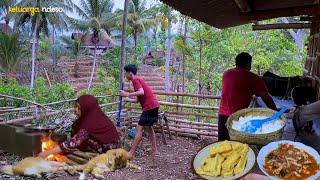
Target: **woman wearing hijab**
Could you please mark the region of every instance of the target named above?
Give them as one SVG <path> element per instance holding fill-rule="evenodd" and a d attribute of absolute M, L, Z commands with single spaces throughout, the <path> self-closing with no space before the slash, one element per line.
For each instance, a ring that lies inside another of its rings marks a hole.
<path fill-rule="evenodd" d="M 95 152 L 99 153 L 103 153 L 111 149 L 120 148 L 119 136 L 115 126 L 112 122 L 102 111 L 98 104 L 96 98 L 90 95 L 83 95 L 76 100 L 75 105 L 75 111 L 78 117 L 72 126 L 72 138 L 63 142 L 58 146 L 48 151 L 41 152 L 38 156 L 44 158 L 52 154 L 59 153 L 69 153 L 76 150 Z"/>

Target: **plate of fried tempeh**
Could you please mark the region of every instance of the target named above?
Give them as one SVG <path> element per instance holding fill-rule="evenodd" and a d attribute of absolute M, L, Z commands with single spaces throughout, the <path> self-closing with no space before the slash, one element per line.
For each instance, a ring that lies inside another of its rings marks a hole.
<path fill-rule="evenodd" d="M 205 179 L 215 180 L 220 179 L 237 179 L 245 175 L 250 172 L 250 170 L 254 167 L 255 163 L 255 159 L 256 159 L 254 151 L 246 144 L 234 141 L 220 141 L 222 142 L 217 142 L 209 145 L 200 150 L 194 158 L 192 164 L 195 173 Z"/>

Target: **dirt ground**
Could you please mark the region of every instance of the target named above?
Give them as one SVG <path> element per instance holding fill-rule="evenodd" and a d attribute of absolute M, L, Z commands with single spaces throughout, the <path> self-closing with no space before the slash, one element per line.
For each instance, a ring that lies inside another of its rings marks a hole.
<path fill-rule="evenodd" d="M 137 151 L 136 158 L 131 162 L 138 165 L 142 168 L 141 170 L 133 169 L 121 169 L 114 172 L 109 173 L 105 174 L 105 179 L 120 180 L 124 180 L 128 179 L 133 180 L 154 180 L 159 179 L 163 180 L 167 179 L 178 180 L 196 179 L 196 177 L 192 174 L 191 169 L 191 159 L 199 149 L 208 144 L 214 141 L 213 140 L 191 139 L 190 138 L 176 137 L 172 140 L 167 139 L 168 145 L 164 145 L 161 139 L 160 134 L 157 134 L 157 144 L 160 154 L 160 155 L 154 157 L 150 155 L 148 150 L 150 146 L 147 137 L 143 137 L 143 142 Z M 63 172 L 64 173 L 54 174 L 50 173 L 44 174 L 42 179 L 56 179 L 71 180 L 80 178 L 78 174 L 72 176 L 67 173 Z M 20 158 L 9 153 L 0 151 L 0 164 L 1 166 L 17 162 Z M 7 175 L 1 174 L 0 177 L 2 179 L 31 179 L 33 178 L 19 177 L 12 177 Z M 94 179 L 92 176 L 88 175 L 85 179 Z"/>

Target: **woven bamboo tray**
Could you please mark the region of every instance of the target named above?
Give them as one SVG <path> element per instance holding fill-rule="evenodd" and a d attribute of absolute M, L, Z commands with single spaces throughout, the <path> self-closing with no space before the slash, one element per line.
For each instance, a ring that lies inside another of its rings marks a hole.
<path fill-rule="evenodd" d="M 229 134 L 231 140 L 238 141 L 243 143 L 259 145 L 265 145 L 269 143 L 270 142 L 278 140 L 282 137 L 285 125 L 286 125 L 285 117 L 281 116 L 280 118 L 283 122 L 283 127 L 276 131 L 270 133 L 262 134 L 252 134 L 238 131 L 232 128 L 232 123 L 234 120 L 238 120 L 241 116 L 250 116 L 248 115 L 257 116 L 270 116 L 276 112 L 276 111 L 270 109 L 264 108 L 246 108 L 248 109 L 243 109 L 238 111 L 234 113 L 230 116 L 229 117 L 226 123 L 226 126 L 228 130 Z"/>

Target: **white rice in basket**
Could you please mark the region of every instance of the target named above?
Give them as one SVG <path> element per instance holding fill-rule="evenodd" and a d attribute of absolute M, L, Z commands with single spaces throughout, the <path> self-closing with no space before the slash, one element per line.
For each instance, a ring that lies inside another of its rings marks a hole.
<path fill-rule="evenodd" d="M 278 130 L 284 126 L 284 122 L 278 119 L 268 122 L 262 124 L 262 127 L 257 129 L 254 133 L 255 134 L 261 134 L 270 133 Z M 238 131 L 244 131 L 241 129 L 245 129 L 245 127 L 244 126 L 246 122 L 256 119 L 262 119 L 269 118 L 266 116 L 254 116 L 251 115 L 243 117 L 241 116 L 238 121 L 233 121 L 232 126 L 232 128 Z"/>

